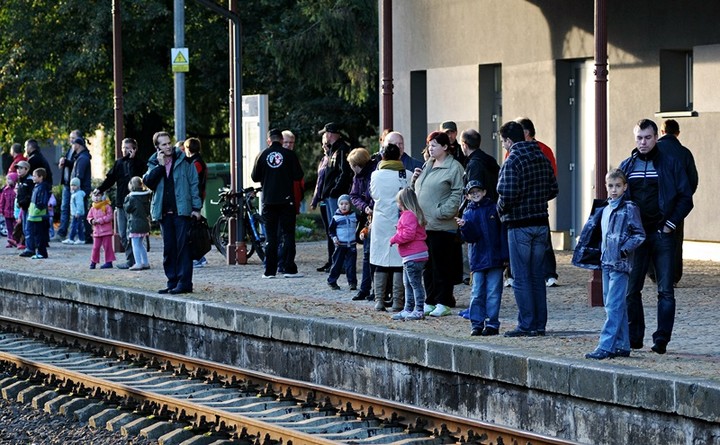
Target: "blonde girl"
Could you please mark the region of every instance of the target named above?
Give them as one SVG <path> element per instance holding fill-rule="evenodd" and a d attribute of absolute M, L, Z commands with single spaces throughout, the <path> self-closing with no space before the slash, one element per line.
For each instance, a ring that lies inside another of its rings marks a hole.
<path fill-rule="evenodd" d="M 126 213 L 128 220 L 128 231 L 131 242 L 135 264 L 128 269 L 134 271 L 150 269 L 147 251 L 144 242 L 144 238 L 148 236 L 150 231 L 150 219 L 149 221 L 151 191 L 146 188 L 140 177 L 136 176 L 129 181 L 128 185 L 130 193 L 126 196 L 123 207 Z"/>

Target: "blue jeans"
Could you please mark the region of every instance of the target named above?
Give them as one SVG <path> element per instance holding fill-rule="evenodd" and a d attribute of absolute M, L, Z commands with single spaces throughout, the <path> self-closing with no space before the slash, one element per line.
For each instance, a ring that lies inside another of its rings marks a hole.
<path fill-rule="evenodd" d="M 661 233 L 657 231 L 646 230 L 646 240 L 635 250 L 632 268 L 629 279 L 627 295 L 627 306 L 629 326 L 630 343 L 639 346 L 643 342 L 645 330 L 644 312 L 642 302 L 642 292 L 649 263 L 653 262 L 655 266 L 658 296 L 657 315 L 658 326 L 653 335 L 653 342 L 666 343 L 670 341 L 675 318 L 675 299 L 673 287 L 676 237 L 674 233 Z"/>
<path fill-rule="evenodd" d="M 33 241 L 33 234 L 30 228 L 29 222 L 27 221 L 28 216 L 28 210 L 22 210 L 22 222 L 23 234 L 25 238 L 25 242 L 24 243 L 26 247 L 25 250 L 27 252 L 31 252 L 35 253 L 35 245 Z"/>
<path fill-rule="evenodd" d="M 161 230 L 163 241 L 163 266 L 167 281 L 167 288 L 185 291 L 192 291 L 193 287 L 192 279 L 193 267 L 190 251 L 187 240 L 191 222 L 191 218 L 187 216 L 180 216 L 173 214 L 165 214 L 160 221 Z"/>
<path fill-rule="evenodd" d="M 62 238 L 67 236 L 71 218 L 70 215 L 70 209 L 71 191 L 69 185 L 63 185 L 62 188 L 61 204 L 60 209 L 60 224 L 57 232 Z"/>
<path fill-rule="evenodd" d="M 359 288 L 361 293 L 367 297 L 371 294 L 372 288 L 372 284 L 373 268 L 369 261 L 370 253 L 370 240 L 371 234 L 369 230 L 363 242 L 362 272 L 361 280 Z"/>
<path fill-rule="evenodd" d="M 602 271 L 603 295 L 603 301 L 606 312 L 606 320 L 601 332 L 598 348 L 610 352 L 614 352 L 618 350 L 626 351 L 630 350 L 628 321 L 627 308 L 625 297 L 627 290 L 629 278 L 629 273 L 610 270 L 603 268 Z"/>
<path fill-rule="evenodd" d="M 535 331 L 542 332 L 546 331 L 547 315 L 547 309 L 546 290 L 544 278 L 545 271 L 544 260 L 548 239 L 548 226 L 529 226 L 531 227 L 512 228 L 508 229 L 508 241 L 511 267 L 514 280 L 513 288 L 518 310 L 518 329 L 525 331 Z"/>
<path fill-rule="evenodd" d="M 70 226 L 70 231 L 68 237 L 70 240 L 76 239 L 80 240 L 84 242 L 85 241 L 84 218 L 83 216 L 72 216 L 72 222 Z"/>
<path fill-rule="evenodd" d="M 503 267 L 498 267 L 480 271 L 472 272 L 472 283 L 471 298 L 469 308 L 469 315 L 471 323 L 473 329 L 483 329 L 485 326 L 497 329 L 500 327 L 499 314 L 501 302 L 503 278 Z"/>
<path fill-rule="evenodd" d="M 327 282 L 331 284 L 336 283 L 343 269 L 345 269 L 345 272 L 348 284 L 352 286 L 357 284 L 356 268 L 357 252 L 357 247 L 353 240 L 349 245 L 337 245 L 334 250 L 332 265 Z"/>
<path fill-rule="evenodd" d="M 414 311 L 419 312 L 424 312 L 425 296 L 425 290 L 422 281 L 423 272 L 427 261 L 408 261 L 403 263 L 403 278 L 405 293 L 405 302 L 404 309 L 407 313 Z"/>
<path fill-rule="evenodd" d="M 147 266 L 149 265 L 148 254 L 144 243 L 145 237 L 134 237 L 130 238 L 132 246 L 133 256 L 137 264 Z"/>

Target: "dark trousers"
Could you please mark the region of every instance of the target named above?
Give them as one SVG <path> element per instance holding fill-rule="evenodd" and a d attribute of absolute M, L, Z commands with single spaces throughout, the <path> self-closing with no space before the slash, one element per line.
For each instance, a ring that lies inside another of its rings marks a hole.
<path fill-rule="evenodd" d="M 359 288 L 363 295 L 368 296 L 372 293 L 372 280 L 374 272 L 374 267 L 370 263 L 370 241 L 371 233 L 369 230 L 363 242 L 362 274 Z"/>
<path fill-rule="evenodd" d="M 278 262 L 278 251 L 279 237 L 282 236 L 285 251 L 283 260 L 284 272 L 289 274 L 293 274 L 297 273 L 297 266 L 295 262 L 296 249 L 295 238 L 295 232 L 296 214 L 294 204 L 271 205 L 264 205 L 262 213 L 265 220 L 267 240 L 265 264 L 265 276 L 273 276 L 277 274 Z"/>
<path fill-rule="evenodd" d="M 320 204 L 320 212 L 322 223 L 326 233 L 327 243 L 327 264 L 332 264 L 332 259 L 335 247 L 334 243 L 328 232 L 329 226 L 329 222 L 333 215 L 328 215 L 327 207 L 324 202 Z"/>
<path fill-rule="evenodd" d="M 34 252 L 46 258 L 48 255 L 47 249 L 49 241 L 49 218 L 44 218 L 40 221 L 35 222 L 33 221 L 28 221 L 29 228 L 32 233 L 32 237 L 34 245 Z"/>
<path fill-rule="evenodd" d="M 357 255 L 357 248 L 354 242 L 352 242 L 347 245 L 339 245 L 335 247 L 335 251 L 333 255 L 333 261 L 331 270 L 327 281 L 331 284 L 336 283 L 343 269 L 345 270 L 346 277 L 349 285 L 357 285 L 356 267 Z"/>
<path fill-rule="evenodd" d="M 167 280 L 167 288 L 185 291 L 191 291 L 193 287 L 192 278 L 193 268 L 190 250 L 188 246 L 188 235 L 190 228 L 191 218 L 187 216 L 180 216 L 173 214 L 165 214 L 160 221 L 161 230 L 163 241 L 163 264 L 164 270 Z"/>
<path fill-rule="evenodd" d="M 458 269 L 457 265 L 462 263 L 462 253 L 461 244 L 457 243 L 455 233 L 443 231 L 427 231 L 427 237 L 426 242 L 428 247 L 429 259 L 424 269 L 423 276 L 426 292 L 426 304 L 434 305 L 441 304 L 448 306 L 454 306 L 453 288 L 456 278 L 462 269 Z"/>
<path fill-rule="evenodd" d="M 648 230 L 646 234 L 646 240 L 635 250 L 632 268 L 628 285 L 627 304 L 629 327 L 629 334 L 631 346 L 638 346 L 643 343 L 645 328 L 644 311 L 642 301 L 642 291 L 650 262 L 654 263 L 656 272 L 657 286 L 657 329 L 653 334 L 653 342 L 666 343 L 670 341 L 674 324 L 675 310 L 675 300 L 673 282 L 673 270 L 675 250 L 675 234 Z"/>

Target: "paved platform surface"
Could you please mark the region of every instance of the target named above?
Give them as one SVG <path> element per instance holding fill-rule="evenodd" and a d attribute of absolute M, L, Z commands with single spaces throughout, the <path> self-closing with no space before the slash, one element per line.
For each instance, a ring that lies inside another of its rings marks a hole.
<path fill-rule="evenodd" d="M 256 256 L 251 257 L 246 265 L 226 265 L 224 258 L 214 250 L 207 255 L 208 265 L 194 271 L 194 293 L 182 296 L 190 300 L 224 302 L 313 317 L 379 325 L 428 337 L 455 338 L 543 353 L 549 356 L 582 361 L 585 353 L 594 350 L 605 316 L 603 307 L 589 307 L 587 292 L 589 272 L 570 266 L 571 251 L 556 251 L 560 287 L 548 288 L 548 304 L 549 316 L 547 337 L 532 338 L 470 337 L 470 323 L 456 315 L 409 322 L 391 321 L 389 313 L 375 312 L 371 302 L 351 301 L 354 291 L 350 291 L 343 276 L 339 280 L 342 290 L 336 291 L 329 288 L 326 282 L 327 274 L 314 270 L 324 262 L 324 242 L 298 243 L 298 266 L 303 278 L 265 280 L 260 278 L 264 269 Z M 644 350 L 633 351 L 632 357 L 602 361 L 600 365 L 622 365 L 645 371 L 700 378 L 720 382 L 720 339 L 717 328 L 718 311 L 720 307 L 720 263 L 705 261 L 686 261 L 683 278 L 676 290 L 677 307 L 675 329 L 667 354 L 661 356 L 650 351 L 652 333 L 656 324 L 656 288 L 648 279 L 643 299 L 646 310 L 647 329 Z M 153 236 L 150 253 L 151 269 L 137 272 L 117 269 L 89 270 L 90 245 L 51 244 L 48 259 L 40 260 L 19 257 L 16 249 L 0 248 L 0 269 L 57 277 L 154 292 L 165 286 L 161 255 L 161 239 Z M 501 315 L 501 333 L 514 328 L 517 311 L 512 291 L 506 287 L 503 296 Z M 459 284 L 454 290 L 458 305 L 454 313 L 468 306 L 471 287 Z"/>

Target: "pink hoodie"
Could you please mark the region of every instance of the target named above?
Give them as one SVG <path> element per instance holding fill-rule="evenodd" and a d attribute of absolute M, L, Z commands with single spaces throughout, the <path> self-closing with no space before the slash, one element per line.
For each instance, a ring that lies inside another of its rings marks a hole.
<path fill-rule="evenodd" d="M 425 240 L 427 236 L 424 227 L 418 224 L 417 216 L 411 211 L 405 209 L 400 216 L 396 228 L 396 234 L 391 237 L 390 244 L 398 244 L 398 250 L 404 262 L 409 260 L 416 261 L 428 260 L 428 249 Z"/>

